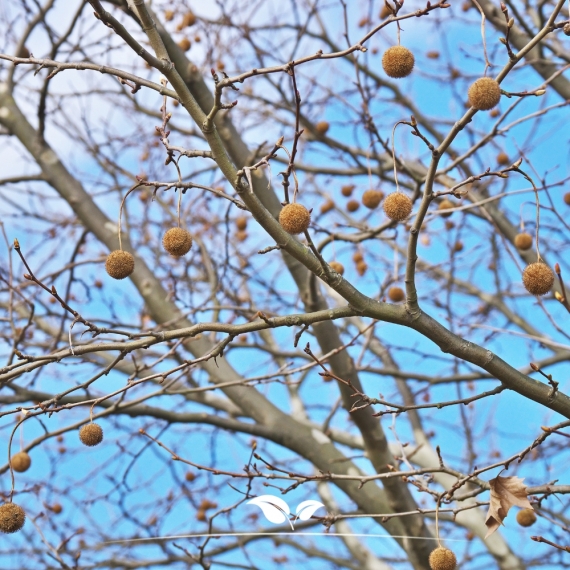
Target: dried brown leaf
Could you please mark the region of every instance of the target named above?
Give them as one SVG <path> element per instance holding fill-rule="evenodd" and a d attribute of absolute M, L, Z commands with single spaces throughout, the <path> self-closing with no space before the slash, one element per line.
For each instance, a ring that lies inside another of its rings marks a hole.
<path fill-rule="evenodd" d="M 488 529 L 485 539 L 498 529 L 507 515 L 509 510 L 513 506 L 517 506 L 523 508 L 533 508 L 528 500 L 526 487 L 523 483 L 523 479 L 515 476 L 507 477 L 501 477 L 499 476 L 489 481 L 491 491 L 490 504 L 485 523 Z"/>

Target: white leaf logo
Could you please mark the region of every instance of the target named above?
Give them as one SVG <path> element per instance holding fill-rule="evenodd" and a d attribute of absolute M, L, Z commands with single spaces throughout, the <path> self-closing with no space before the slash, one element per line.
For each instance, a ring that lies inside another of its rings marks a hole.
<path fill-rule="evenodd" d="M 297 518 L 304 521 L 309 520 L 312 515 L 320 508 L 326 506 L 318 501 L 312 500 L 307 500 L 299 504 L 296 511 Z"/>
<path fill-rule="evenodd" d="M 267 520 L 275 524 L 280 524 L 286 521 L 290 512 L 289 506 L 287 504 L 283 499 L 270 495 L 262 495 L 251 500 L 246 504 L 253 504 L 260 507 Z"/>

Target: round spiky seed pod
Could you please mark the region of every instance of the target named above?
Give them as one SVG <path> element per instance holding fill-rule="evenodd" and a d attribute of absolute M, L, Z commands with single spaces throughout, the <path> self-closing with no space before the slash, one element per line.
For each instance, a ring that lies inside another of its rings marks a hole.
<path fill-rule="evenodd" d="M 174 11 L 172 10 L 166 10 L 164 13 L 164 19 L 167 21 L 172 21 L 174 17 Z"/>
<path fill-rule="evenodd" d="M 359 262 L 363 261 L 363 256 L 361 252 L 360 251 L 356 251 L 353 255 L 352 258 L 355 263 L 359 263 Z"/>
<path fill-rule="evenodd" d="M 349 200 L 346 206 L 347 211 L 352 213 L 358 210 L 360 206 L 360 203 L 356 200 Z"/>
<path fill-rule="evenodd" d="M 94 423 L 90 423 L 82 426 L 79 432 L 79 436 L 80 440 L 84 445 L 92 447 L 98 445 L 103 439 L 103 430 L 99 425 Z"/>
<path fill-rule="evenodd" d="M 468 102 L 474 109 L 481 110 L 490 110 L 498 104 L 501 96 L 501 91 L 499 83 L 493 79 L 486 76 L 475 81 L 470 87 L 468 91 Z"/>
<path fill-rule="evenodd" d="M 310 213 L 306 207 L 297 203 L 292 203 L 284 206 L 279 215 L 279 222 L 283 229 L 290 234 L 294 235 L 302 233 L 307 230 L 310 224 Z"/>
<path fill-rule="evenodd" d="M 238 231 L 236 234 L 236 239 L 241 242 L 243 242 L 248 238 L 248 234 L 247 231 Z"/>
<path fill-rule="evenodd" d="M 400 192 L 393 192 L 387 196 L 384 202 L 383 207 L 385 214 L 391 219 L 397 221 L 401 221 L 407 218 L 410 214 L 412 210 L 412 201 L 408 196 Z"/>
<path fill-rule="evenodd" d="M 388 297 L 391 301 L 396 303 L 405 300 L 406 296 L 404 291 L 403 289 L 399 287 L 394 286 L 389 289 L 388 293 Z"/>
<path fill-rule="evenodd" d="M 533 295 L 546 295 L 551 289 L 554 282 L 554 273 L 544 262 L 540 261 L 528 265 L 524 270 L 522 277 L 524 288 Z"/>
<path fill-rule="evenodd" d="M 413 54 L 408 48 L 401 46 L 392 46 L 385 51 L 382 60 L 382 67 L 388 76 L 394 78 L 402 78 L 410 75 L 413 69 L 415 61 Z"/>
<path fill-rule="evenodd" d="M 384 197 L 384 192 L 377 190 L 369 189 L 363 193 L 362 198 L 362 203 L 365 207 L 369 209 L 373 209 L 377 207 L 380 203 Z"/>
<path fill-rule="evenodd" d="M 236 226 L 239 231 L 243 231 L 247 229 L 247 225 L 248 221 L 246 217 L 242 216 L 236 219 Z"/>
<path fill-rule="evenodd" d="M 457 563 L 456 557 L 454 553 L 450 550 L 446 548 L 440 546 L 432 551 L 429 557 L 429 563 L 432 570 L 455 570 Z"/>
<path fill-rule="evenodd" d="M 446 210 L 454 208 L 454 203 L 449 200 L 445 198 L 440 203 L 438 207 L 438 210 Z M 443 215 L 441 216 L 446 218 L 451 216 L 453 212 L 448 212 L 440 215 Z"/>
<path fill-rule="evenodd" d="M 56 514 L 60 514 L 62 511 L 63 510 L 61 504 L 57 503 L 54 503 L 50 508 L 50 510 Z"/>
<path fill-rule="evenodd" d="M 517 514 L 516 519 L 519 525 L 525 527 L 530 527 L 536 522 L 537 518 L 535 511 L 532 509 L 522 509 Z"/>
<path fill-rule="evenodd" d="M 456 252 L 461 252 L 464 248 L 464 246 L 462 242 L 460 241 L 456 241 L 453 247 L 453 251 Z"/>
<path fill-rule="evenodd" d="M 188 51 L 191 47 L 191 41 L 187 38 L 183 38 L 178 42 L 178 46 L 184 51 Z"/>
<path fill-rule="evenodd" d="M 520 233 L 515 236 L 514 241 L 515 246 L 520 250 L 526 251 L 531 248 L 533 243 L 533 239 L 531 235 L 527 233 Z"/>
<path fill-rule="evenodd" d="M 363 261 L 359 261 L 356 265 L 356 269 L 359 276 L 363 276 L 366 272 L 368 268 L 368 265 Z"/>
<path fill-rule="evenodd" d="M 504 152 L 500 152 L 497 156 L 496 160 L 499 165 L 501 165 L 505 166 L 510 164 L 510 161 L 508 155 Z"/>
<path fill-rule="evenodd" d="M 131 253 L 121 250 L 116 250 L 111 252 L 108 256 L 105 264 L 105 268 L 108 274 L 113 278 L 119 280 L 123 279 L 131 275 L 134 269 L 135 263 L 134 257 Z"/>
<path fill-rule="evenodd" d="M 329 123 L 326 121 L 320 121 L 316 123 L 315 128 L 318 134 L 323 135 L 325 135 L 328 131 L 330 127 Z"/>
<path fill-rule="evenodd" d="M 354 188 L 355 190 L 355 185 L 353 184 L 348 184 L 350 185 L 345 185 L 341 187 L 341 191 L 342 195 L 346 197 L 350 197 L 352 195 Z"/>
<path fill-rule="evenodd" d="M 330 263 L 329 261 L 329 266 L 337 273 L 340 275 L 344 275 L 344 266 L 339 262 L 335 261 L 331 261 Z"/>
<path fill-rule="evenodd" d="M 13 503 L 5 503 L 0 506 L 0 531 L 4 533 L 13 533 L 19 531 L 24 525 L 26 516 L 24 511 L 20 506 Z"/>
<path fill-rule="evenodd" d="M 24 472 L 28 470 L 31 465 L 31 459 L 28 453 L 24 451 L 15 454 L 11 459 L 11 464 L 14 471 L 19 472 Z"/>
<path fill-rule="evenodd" d="M 565 203 L 565 204 L 570 205 L 570 192 L 566 193 L 565 193 L 563 198 Z"/>
<path fill-rule="evenodd" d="M 334 201 L 329 199 L 328 198 L 320 207 L 320 212 L 323 214 L 328 212 L 334 209 L 335 205 Z"/>
<path fill-rule="evenodd" d="M 175 227 L 170 229 L 164 234 L 162 242 L 164 249 L 170 254 L 177 257 L 183 256 L 190 251 L 193 241 L 190 233 L 186 230 L 178 227 Z"/>
<path fill-rule="evenodd" d="M 194 25 L 196 21 L 196 17 L 194 13 L 192 11 L 188 11 L 183 17 L 181 24 L 182 27 L 186 27 Z"/>

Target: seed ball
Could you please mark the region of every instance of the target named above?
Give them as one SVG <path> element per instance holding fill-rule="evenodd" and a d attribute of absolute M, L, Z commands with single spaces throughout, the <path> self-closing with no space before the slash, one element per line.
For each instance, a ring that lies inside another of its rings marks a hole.
<path fill-rule="evenodd" d="M 191 482 L 195 480 L 196 477 L 194 473 L 192 472 L 187 472 L 185 475 L 185 479 L 187 482 Z"/>
<path fill-rule="evenodd" d="M 533 295 L 543 295 L 548 293 L 552 288 L 554 281 L 554 274 L 552 271 L 544 262 L 539 261 L 529 265 L 524 269 L 522 277 L 523 284 L 527 291 Z"/>
<path fill-rule="evenodd" d="M 283 229 L 290 234 L 294 235 L 299 234 L 307 230 L 310 224 L 310 213 L 306 207 L 297 203 L 294 203 L 285 205 L 279 214 L 279 222 Z"/>
<path fill-rule="evenodd" d="M 362 203 L 365 207 L 369 209 L 373 209 L 377 207 L 380 203 L 384 197 L 384 193 L 382 191 L 370 189 L 364 192 L 362 196 Z"/>
<path fill-rule="evenodd" d="M 28 470 L 31 465 L 31 459 L 28 453 L 24 451 L 16 453 L 12 458 L 11 463 L 12 467 L 14 471 L 19 472 L 24 472 Z"/>
<path fill-rule="evenodd" d="M 244 242 L 248 238 L 248 234 L 247 231 L 238 231 L 236 234 L 236 239 L 240 242 Z"/>
<path fill-rule="evenodd" d="M 352 213 L 358 210 L 360 206 L 360 203 L 356 200 L 349 200 L 346 206 L 347 211 Z"/>
<path fill-rule="evenodd" d="M 329 264 L 330 268 L 340 275 L 344 275 L 344 267 L 340 262 L 334 261 L 330 261 Z"/>
<path fill-rule="evenodd" d="M 178 42 L 178 46 L 184 51 L 188 51 L 191 47 L 191 43 L 189 39 L 187 38 L 183 38 Z"/>
<path fill-rule="evenodd" d="M 361 252 L 360 251 L 356 251 L 353 255 L 352 258 L 355 263 L 359 263 L 359 262 L 363 261 L 363 256 Z"/>
<path fill-rule="evenodd" d="M 164 234 L 162 242 L 164 249 L 170 254 L 176 257 L 182 256 L 189 252 L 192 246 L 193 241 L 191 235 L 187 230 L 177 227 L 170 229 Z"/>
<path fill-rule="evenodd" d="M 570 205 L 570 192 L 566 193 L 565 194 L 563 198 L 565 203 L 565 204 Z"/>
<path fill-rule="evenodd" d="M 187 27 L 194 25 L 196 21 L 196 17 L 194 13 L 192 11 L 188 11 L 184 16 L 180 25 L 182 28 Z"/>
<path fill-rule="evenodd" d="M 315 129 L 319 135 L 325 135 L 329 129 L 330 125 L 327 121 L 320 121 L 316 123 L 315 128 Z"/>
<path fill-rule="evenodd" d="M 247 218 L 242 216 L 243 217 L 238 217 L 236 220 L 236 226 L 239 231 L 243 231 L 246 230 L 248 221 Z"/>
<path fill-rule="evenodd" d="M 535 511 L 532 509 L 522 509 L 517 514 L 516 519 L 519 525 L 525 527 L 530 527 L 536 522 L 537 518 Z"/>
<path fill-rule="evenodd" d="M 50 507 L 51 511 L 55 513 L 56 514 L 60 514 L 62 511 L 63 510 L 61 504 L 57 503 L 56 503 Z"/>
<path fill-rule="evenodd" d="M 412 201 L 408 196 L 400 192 L 393 192 L 386 197 L 383 205 L 383 209 L 387 217 L 395 221 L 401 221 L 407 218 L 410 214 L 412 210 Z"/>
<path fill-rule="evenodd" d="M 323 214 L 328 212 L 335 208 L 335 204 L 333 200 L 327 199 L 320 207 L 320 212 Z"/>
<path fill-rule="evenodd" d="M 368 268 L 368 265 L 363 261 L 361 261 L 357 263 L 356 267 L 357 273 L 358 271 L 359 276 L 363 276 L 366 272 Z"/>
<path fill-rule="evenodd" d="M 99 425 L 94 423 L 90 423 L 82 426 L 79 432 L 79 436 L 80 440 L 84 445 L 92 447 L 98 445 L 103 439 L 103 430 Z"/>
<path fill-rule="evenodd" d="M 500 152 L 497 156 L 496 160 L 499 165 L 507 166 L 510 162 L 508 155 L 504 152 Z"/>
<path fill-rule="evenodd" d="M 173 20 L 174 16 L 174 11 L 170 10 L 166 10 L 164 13 L 164 17 L 166 21 L 170 21 Z"/>
<path fill-rule="evenodd" d="M 489 110 L 496 106 L 499 102 L 501 95 L 500 85 L 495 79 L 484 77 L 477 80 L 469 87 L 468 94 L 468 102 L 474 109 L 481 110 Z"/>
<path fill-rule="evenodd" d="M 446 210 L 454 208 L 454 203 L 447 199 L 443 199 L 440 203 L 438 207 L 438 210 Z M 442 213 L 441 215 L 446 218 L 451 216 L 453 212 Z"/>
<path fill-rule="evenodd" d="M 4 533 L 13 533 L 19 531 L 24 526 L 25 520 L 25 512 L 21 507 L 13 503 L 5 503 L 0 506 L 0 531 Z"/>
<path fill-rule="evenodd" d="M 453 250 L 455 252 L 460 252 L 462 251 L 464 247 L 462 242 L 461 241 L 457 241 L 454 245 Z"/>
<path fill-rule="evenodd" d="M 533 239 L 531 235 L 527 233 L 520 233 L 515 236 L 514 241 L 515 246 L 520 250 L 526 251 L 531 248 L 533 243 Z"/>
<path fill-rule="evenodd" d="M 402 46 L 391 46 L 384 54 L 382 60 L 382 67 L 388 76 L 394 78 L 402 78 L 408 76 L 412 71 L 415 62 L 413 54 L 409 49 Z"/>
<path fill-rule="evenodd" d="M 457 563 L 456 557 L 454 553 L 450 550 L 446 548 L 440 546 L 432 551 L 429 557 L 429 563 L 432 570 L 455 570 Z"/>
<path fill-rule="evenodd" d="M 355 190 L 355 185 L 351 184 L 350 185 L 346 185 L 341 187 L 341 191 L 342 195 L 346 197 L 350 197 L 352 195 L 354 188 Z"/>
<path fill-rule="evenodd" d="M 388 297 L 391 301 L 396 303 L 402 301 L 406 298 L 405 293 L 402 288 L 394 286 L 389 289 L 388 293 Z"/>
<path fill-rule="evenodd" d="M 131 275 L 134 270 L 135 262 L 133 255 L 131 253 L 121 250 L 115 250 L 108 255 L 105 265 L 105 268 L 108 274 L 113 278 L 119 280 L 123 279 Z"/>

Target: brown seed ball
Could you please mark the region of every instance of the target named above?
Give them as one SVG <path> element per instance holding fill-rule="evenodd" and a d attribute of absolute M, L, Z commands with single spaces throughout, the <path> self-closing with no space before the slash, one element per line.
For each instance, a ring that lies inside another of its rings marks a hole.
<path fill-rule="evenodd" d="M 499 102 L 501 95 L 500 85 L 495 79 L 484 77 L 477 80 L 469 87 L 468 94 L 468 102 L 474 109 L 481 110 L 489 110 L 496 106 Z"/>
<path fill-rule="evenodd" d="M 563 198 L 565 203 L 565 204 L 570 205 L 570 192 L 566 193 L 565 194 Z"/>
<path fill-rule="evenodd" d="M 238 217 L 236 220 L 236 226 L 239 231 L 243 231 L 246 230 L 248 221 L 247 218 L 242 216 L 243 217 Z"/>
<path fill-rule="evenodd" d="M 520 233 L 515 236 L 514 241 L 515 246 L 519 249 L 525 251 L 531 248 L 533 243 L 533 239 L 531 235 L 527 233 Z"/>
<path fill-rule="evenodd" d="M 133 255 L 131 253 L 121 250 L 115 250 L 108 255 L 105 265 L 105 268 L 108 274 L 113 278 L 119 280 L 123 279 L 131 275 L 134 270 L 135 262 Z"/>
<path fill-rule="evenodd" d="M 342 195 L 346 197 L 350 197 L 352 195 L 354 188 L 355 190 L 355 185 L 351 184 L 350 185 L 346 185 L 341 187 L 341 191 Z"/>
<path fill-rule="evenodd" d="M 429 51 L 426 53 L 426 57 L 430 59 L 437 59 L 440 57 L 440 53 L 437 51 Z"/>
<path fill-rule="evenodd" d="M 315 128 L 316 132 L 321 135 L 325 135 L 329 129 L 330 125 L 327 121 L 320 121 L 316 123 Z"/>
<path fill-rule="evenodd" d="M 19 472 L 24 472 L 28 470 L 31 465 L 31 459 L 28 453 L 24 451 L 16 453 L 12 458 L 11 464 L 14 471 Z"/>
<path fill-rule="evenodd" d="M 360 206 L 360 203 L 356 200 L 349 200 L 346 206 L 347 211 L 352 213 L 358 210 Z"/>
<path fill-rule="evenodd" d="M 489 114 L 491 117 L 495 118 L 499 116 L 500 114 L 500 110 L 496 108 L 492 110 L 491 110 Z"/>
<path fill-rule="evenodd" d="M 461 241 L 457 241 L 454 245 L 453 247 L 453 251 L 456 252 L 460 252 L 462 251 L 464 247 L 462 242 Z"/>
<path fill-rule="evenodd" d="M 368 268 L 368 265 L 363 261 L 361 261 L 357 263 L 356 268 L 357 271 L 360 276 L 363 276 L 366 272 Z"/>
<path fill-rule="evenodd" d="M 279 214 L 279 222 L 285 231 L 293 235 L 299 234 L 307 230 L 310 224 L 310 213 L 306 207 L 297 203 L 293 203 L 285 205 Z"/>
<path fill-rule="evenodd" d="M 170 229 L 164 234 L 162 242 L 164 249 L 170 254 L 177 257 L 183 256 L 190 251 L 193 241 L 191 235 L 187 230 L 177 227 Z"/>
<path fill-rule="evenodd" d="M 544 263 L 540 261 L 528 265 L 524 270 L 522 276 L 523 284 L 527 291 L 533 295 L 543 295 L 548 293 L 552 288 L 554 281 L 554 272 Z"/>
<path fill-rule="evenodd" d="M 429 563 L 432 570 L 455 570 L 457 563 L 456 557 L 454 553 L 450 550 L 446 548 L 440 546 L 432 551 L 429 557 Z"/>
<path fill-rule="evenodd" d="M 236 234 L 236 238 L 239 242 L 243 242 L 248 238 L 248 234 L 247 231 L 238 231 Z"/>
<path fill-rule="evenodd" d="M 55 503 L 50 507 L 51 511 L 55 513 L 56 514 L 60 514 L 62 511 L 63 510 L 61 505 L 59 503 Z"/>
<path fill-rule="evenodd" d="M 382 191 L 370 189 L 364 192 L 362 196 L 362 203 L 366 208 L 373 209 L 377 207 L 380 203 L 384 197 L 384 193 Z"/>
<path fill-rule="evenodd" d="M 195 480 L 196 477 L 194 473 L 192 472 L 187 472 L 185 475 L 185 479 L 187 482 L 191 482 Z"/>
<path fill-rule="evenodd" d="M 329 199 L 328 198 L 320 207 L 320 212 L 323 214 L 328 212 L 334 209 L 335 205 L 334 201 Z"/>
<path fill-rule="evenodd" d="M 517 523 L 521 526 L 526 527 L 530 527 L 536 522 L 537 518 L 535 511 L 532 509 L 523 509 L 518 512 L 516 517 Z"/>
<path fill-rule="evenodd" d="M 174 16 L 174 11 L 170 10 L 166 10 L 164 13 L 164 17 L 166 21 L 170 21 L 173 20 Z"/>
<path fill-rule="evenodd" d="M 391 46 L 384 54 L 382 60 L 382 67 L 388 76 L 394 78 L 402 78 L 411 74 L 415 61 L 413 54 L 409 49 L 402 46 Z"/>
<path fill-rule="evenodd" d="M 207 520 L 205 511 L 200 509 L 200 510 L 197 511 L 196 515 L 196 519 L 199 521 L 203 522 Z"/>
<path fill-rule="evenodd" d="M 497 156 L 496 160 L 499 165 L 503 165 L 505 166 L 510 164 L 510 161 L 508 155 L 504 152 L 500 152 Z"/>
<path fill-rule="evenodd" d="M 180 25 L 182 28 L 187 27 L 194 25 L 196 21 L 196 17 L 194 13 L 192 11 L 188 11 L 184 16 Z"/>
<path fill-rule="evenodd" d="M 410 214 L 412 210 L 412 202 L 410 198 L 401 192 L 393 192 L 386 197 L 383 205 L 383 209 L 386 215 L 391 219 L 397 221 L 401 221 L 407 218 Z"/>
<path fill-rule="evenodd" d="M 24 526 L 25 520 L 25 512 L 21 507 L 13 503 L 5 503 L 0 506 L 0 531 L 4 533 L 13 533 L 19 531 Z"/>
<path fill-rule="evenodd" d="M 379 16 L 382 20 L 391 16 L 392 15 L 392 11 L 389 6 L 385 3 L 382 7 L 380 11 Z"/>
<path fill-rule="evenodd" d="M 189 39 L 187 38 L 183 38 L 178 42 L 178 46 L 184 51 L 188 51 L 191 47 L 191 43 Z"/>
<path fill-rule="evenodd" d="M 406 298 L 404 290 L 402 288 L 394 286 L 389 289 L 388 294 L 388 298 L 393 302 L 400 302 L 404 300 Z"/>
<path fill-rule="evenodd" d="M 79 432 L 79 436 L 80 440 L 84 445 L 92 447 L 98 445 L 103 439 L 103 430 L 99 425 L 94 423 L 90 423 L 82 426 Z"/>
<path fill-rule="evenodd" d="M 447 199 L 443 199 L 440 203 L 438 207 L 438 210 L 446 210 L 454 208 L 454 203 Z M 451 216 L 453 212 L 448 212 L 440 215 L 442 215 L 442 217 L 446 217 L 446 218 Z"/>
<path fill-rule="evenodd" d="M 344 267 L 340 262 L 334 261 L 330 261 L 329 264 L 330 268 L 340 275 L 344 275 Z"/>
<path fill-rule="evenodd" d="M 356 251 L 353 255 L 352 258 L 355 263 L 357 263 L 363 261 L 363 256 L 361 252 L 360 251 Z"/>

